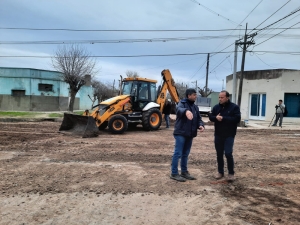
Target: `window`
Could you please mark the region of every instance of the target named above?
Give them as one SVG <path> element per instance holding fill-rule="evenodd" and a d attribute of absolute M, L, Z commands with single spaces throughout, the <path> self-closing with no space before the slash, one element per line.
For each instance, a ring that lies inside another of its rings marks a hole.
<path fill-rule="evenodd" d="M 148 100 L 149 93 L 148 90 L 149 92 L 148 83 L 146 82 L 140 82 L 139 85 L 138 93 L 139 91 L 138 98 L 141 99 L 146 100 L 146 99 Z"/>
<path fill-rule="evenodd" d="M 45 84 L 39 83 L 38 85 L 38 89 L 39 91 L 43 91 L 48 92 L 53 91 L 53 85 L 51 84 Z"/>
<path fill-rule="evenodd" d="M 250 94 L 250 113 L 249 118 L 252 119 L 256 119 L 263 120 L 265 116 L 266 110 L 266 94 Z"/>
<path fill-rule="evenodd" d="M 25 96 L 25 90 L 12 90 L 12 96 L 17 96 L 15 97 L 20 96 Z"/>

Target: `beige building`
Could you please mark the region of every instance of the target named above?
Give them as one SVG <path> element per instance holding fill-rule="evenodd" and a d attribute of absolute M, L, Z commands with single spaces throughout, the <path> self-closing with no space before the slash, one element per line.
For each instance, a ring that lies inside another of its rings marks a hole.
<path fill-rule="evenodd" d="M 244 74 L 241 104 L 242 119 L 271 121 L 275 113 L 275 105 L 278 104 L 278 100 L 282 99 L 288 110 L 288 116 L 283 118 L 285 122 L 300 122 L 300 70 L 278 69 L 272 70 L 245 71 Z M 233 75 L 226 76 L 226 89 L 231 95 L 233 92 Z M 236 103 L 238 98 L 239 83 L 240 71 L 237 74 Z"/>

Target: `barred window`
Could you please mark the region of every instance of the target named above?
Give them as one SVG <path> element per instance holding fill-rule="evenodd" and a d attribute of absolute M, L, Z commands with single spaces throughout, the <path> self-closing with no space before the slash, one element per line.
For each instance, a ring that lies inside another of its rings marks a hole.
<path fill-rule="evenodd" d="M 38 89 L 39 91 L 43 91 L 48 92 L 53 91 L 53 85 L 51 84 L 45 84 L 39 83 L 38 85 Z"/>

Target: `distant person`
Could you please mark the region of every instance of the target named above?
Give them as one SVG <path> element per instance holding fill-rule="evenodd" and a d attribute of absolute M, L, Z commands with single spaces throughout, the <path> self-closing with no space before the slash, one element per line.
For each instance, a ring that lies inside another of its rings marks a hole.
<path fill-rule="evenodd" d="M 285 105 L 284 105 L 282 100 L 280 99 L 278 104 L 276 105 L 275 106 L 276 110 L 275 114 L 276 112 L 276 118 L 272 126 L 277 126 L 277 123 L 279 119 L 279 124 L 280 128 L 282 126 L 283 116 L 283 115 L 285 111 Z"/>
<path fill-rule="evenodd" d="M 235 179 L 234 175 L 235 173 L 234 168 L 233 149 L 234 141 L 237 129 L 237 126 L 241 119 L 241 115 L 239 106 L 233 103 L 229 99 L 229 93 L 226 91 L 221 91 L 219 95 L 219 104 L 215 105 L 212 111 L 209 115 L 210 121 L 214 122 L 215 131 L 214 133 L 215 137 L 214 140 L 217 156 L 218 172 L 215 178 L 220 180 L 224 175 L 224 153 L 227 160 L 228 176 L 228 181 L 232 181 Z"/>
<path fill-rule="evenodd" d="M 172 104 L 171 106 L 171 101 L 169 98 L 166 102 L 166 103 L 164 107 L 163 112 L 166 124 L 166 128 L 169 128 L 170 126 L 170 120 L 171 108 Z"/>
<path fill-rule="evenodd" d="M 175 146 L 173 155 L 172 160 L 171 170 L 171 174 L 170 178 L 180 182 L 183 182 L 187 180 L 195 180 L 196 178 L 190 175 L 187 167 L 188 161 L 188 157 L 191 149 L 193 138 L 197 136 L 197 132 L 198 128 L 202 133 L 205 128 L 200 114 L 198 108 L 194 103 L 197 97 L 196 90 L 191 88 L 187 89 L 185 95 L 187 97 L 179 102 L 176 108 L 176 117 L 175 126 L 173 134 L 175 139 Z M 178 165 L 180 158 L 181 160 L 180 164 L 181 168 L 181 175 L 179 175 L 178 169 Z"/>

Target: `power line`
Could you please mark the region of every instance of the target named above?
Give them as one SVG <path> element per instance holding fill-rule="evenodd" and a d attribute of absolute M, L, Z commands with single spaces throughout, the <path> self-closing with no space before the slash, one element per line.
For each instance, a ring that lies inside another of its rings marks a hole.
<path fill-rule="evenodd" d="M 205 59 L 205 60 L 201 66 L 200 66 L 198 70 L 197 68 L 197 70 L 190 78 L 190 80 L 194 77 L 203 66 L 207 63 L 207 59 Z"/>
<path fill-rule="evenodd" d="M 273 23 L 269 25 L 262 29 L 259 29 L 258 32 L 259 32 L 266 29 L 282 20 L 292 15 L 300 10 L 298 7 L 297 9 L 291 12 L 291 13 L 277 21 L 276 21 Z M 283 31 L 275 35 L 260 43 L 256 45 L 254 46 L 256 46 L 263 43 L 272 38 L 285 31 L 284 29 Z M 260 24 L 254 29 L 252 31 L 254 30 L 268 19 L 278 11 L 278 10 L 274 13 L 264 21 Z M 230 45 L 226 47 L 226 48 L 221 51 L 223 51 L 233 45 L 233 44 Z M 259 2 L 258 5 L 249 13 L 253 12 L 253 10 L 263 1 Z M 225 58 L 218 66 L 225 61 L 226 58 Z M 288 2 L 282 6 L 279 10 L 287 4 Z M 297 23 L 290 27 L 296 26 L 294 25 L 299 24 Z M 246 19 L 248 16 L 245 18 Z M 244 20 L 241 22 L 242 23 Z"/>
<path fill-rule="evenodd" d="M 299 7 L 284 17 L 278 20 L 267 26 L 263 28 L 258 30 L 256 33 L 257 33 L 266 29 L 267 28 L 268 28 L 273 25 L 283 20 L 299 11 L 300 11 L 300 7 Z"/>
<path fill-rule="evenodd" d="M 255 45 L 255 47 L 267 41 L 281 33 L 285 31 L 284 29 L 283 31 L 277 34 L 276 34 L 273 36 L 262 42 L 260 42 L 260 43 Z M 297 22 L 297 23 L 291 26 L 292 27 L 300 23 L 300 22 Z"/>
<path fill-rule="evenodd" d="M 249 16 L 262 2 L 264 0 L 261 0 L 248 14 L 238 25 L 236 28 L 242 24 Z M 230 57 L 231 54 L 228 56 L 223 60 L 221 62 L 217 67 L 223 63 L 228 57 Z M 231 44 L 225 48 L 220 51 L 222 51 L 228 48 L 233 45 L 235 44 Z M 217 48 L 225 42 L 227 38 L 217 47 Z M 229 34 L 232 34 L 233 30 L 232 32 Z M 212 55 L 213 56 L 216 54 Z"/>
<path fill-rule="evenodd" d="M 244 22 L 255 9 L 261 4 L 263 0 L 262 0 L 249 12 L 251 13 L 247 13 L 249 14 L 244 18 L 242 22 L 240 22 L 240 24 Z"/>
<path fill-rule="evenodd" d="M 258 55 L 254 53 L 253 55 L 254 55 L 262 62 L 266 65 L 273 68 L 278 68 L 273 66 L 272 66 L 264 62 Z"/>
<path fill-rule="evenodd" d="M 266 35 L 270 35 L 268 34 L 274 30 L 272 30 L 270 29 L 268 32 L 259 34 L 256 38 L 256 41 L 261 38 L 265 37 Z M 283 25 L 289 22 L 299 16 L 300 16 L 300 14 L 299 14 L 295 16 L 289 20 L 280 25 L 278 25 L 278 27 Z M 283 30 L 289 29 L 293 29 L 291 28 L 286 28 Z M 279 36 L 282 36 L 282 34 L 280 34 L 275 37 Z"/>
<path fill-rule="evenodd" d="M 172 30 L 168 29 L 158 30 L 141 30 L 143 29 L 138 30 L 114 29 L 79 29 L 59 28 L 30 28 L 12 27 L 0 27 L 0 30 L 19 30 L 38 31 L 61 31 L 80 32 L 216 32 L 225 31 L 223 32 L 230 31 L 240 31 L 240 29 L 229 29 L 231 28 L 225 29 L 184 29 Z M 259 30 L 261 29 L 255 28 L 251 29 L 254 30 Z M 300 27 L 296 27 L 292 29 L 300 29 Z M 283 28 L 277 28 L 280 29 L 285 29 Z"/>
<path fill-rule="evenodd" d="M 206 55 L 209 53 L 198 52 L 200 53 L 188 53 L 168 54 L 163 54 L 143 55 L 101 55 L 103 56 L 95 55 L 91 55 L 87 57 L 100 58 L 124 58 L 143 57 L 162 57 L 181 56 L 201 55 Z M 298 55 L 300 55 L 300 52 L 294 51 L 296 52 L 286 51 L 248 51 L 246 52 L 259 53 L 278 54 Z M 21 56 L 10 56 L 0 55 L 0 58 L 52 58 L 55 56 L 25 56 L 27 55 Z M 217 52 L 219 53 L 226 54 L 233 53 L 233 51 L 229 52 Z"/>
<path fill-rule="evenodd" d="M 129 43 L 133 43 L 150 42 L 148 43 L 155 42 L 162 42 L 183 41 L 204 40 L 219 39 L 223 39 L 224 37 L 229 38 L 234 38 L 237 36 L 233 35 L 220 35 L 218 36 L 208 36 L 192 37 L 188 37 L 166 38 L 161 38 L 139 39 L 128 39 L 106 40 L 68 40 L 46 41 L 0 41 L 0 44 L 4 45 L 7 44 L 13 45 L 16 44 L 24 45 L 22 44 L 78 44 L 110 44 Z M 300 34 L 284 34 L 280 35 L 280 34 L 276 36 L 278 37 L 287 38 L 293 38 L 298 39 L 300 36 Z M 223 49 L 224 50 L 232 45 L 232 44 Z M 285 28 L 288 29 L 290 28 Z M 267 35 L 270 36 L 272 35 Z"/>
<path fill-rule="evenodd" d="M 222 60 L 224 61 L 222 61 L 210 71 L 210 73 L 214 72 L 214 70 L 220 66 L 226 59 L 230 57 L 230 55 L 229 55 L 225 57 L 226 58 Z"/>
<path fill-rule="evenodd" d="M 241 25 L 246 19 L 247 18 L 248 18 L 251 13 L 260 5 L 263 0 L 261 0 L 248 14 L 238 25 L 235 29 L 239 26 L 241 26 Z M 225 40 L 214 49 L 216 49 L 220 46 L 225 42 L 227 38 L 225 38 Z M 230 44 L 230 45 L 225 48 L 225 49 L 221 50 L 222 52 L 224 50 L 233 45 L 234 44 Z M 231 34 L 234 32 L 229 33 Z M 213 54 L 212 56 L 214 56 Z"/>
<path fill-rule="evenodd" d="M 257 24 L 256 28 L 252 29 L 249 33 L 250 33 L 261 25 L 265 22 L 280 10 L 292 0 L 290 0 L 287 2 L 278 9 L 267 18 L 262 22 L 258 25 Z"/>
<path fill-rule="evenodd" d="M 218 16 L 219 17 L 220 17 L 226 20 L 227 21 L 228 21 L 236 25 L 237 25 L 237 23 L 229 19 L 214 11 L 207 7 L 202 4 L 201 4 L 195 0 L 190 0 L 193 2 L 204 8 L 208 11 Z"/>

